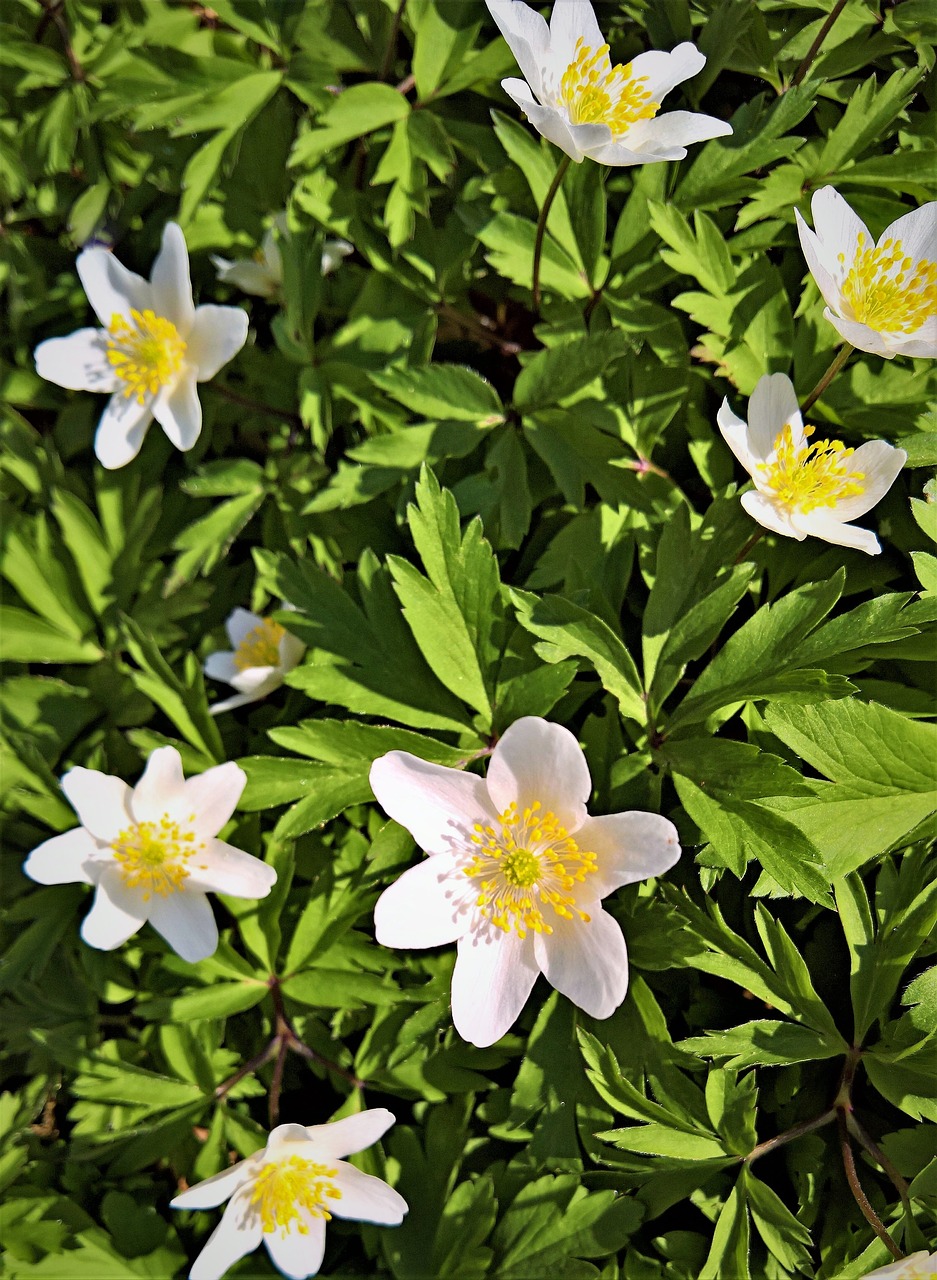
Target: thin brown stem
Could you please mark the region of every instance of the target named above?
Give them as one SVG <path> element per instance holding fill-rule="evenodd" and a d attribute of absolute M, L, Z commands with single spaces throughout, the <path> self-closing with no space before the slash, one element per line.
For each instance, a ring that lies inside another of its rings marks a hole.
<path fill-rule="evenodd" d="M 510 356 L 519 354 L 523 349 L 520 344 L 501 338 L 478 319 L 466 315 L 447 302 L 440 302 L 434 305 L 437 313 L 480 341 L 499 350 L 504 355 Z"/>
<path fill-rule="evenodd" d="M 303 423 L 299 414 L 291 411 L 277 408 L 254 400 L 230 389 L 221 384 L 214 384 L 214 391 L 230 402 L 263 415 L 272 416 L 289 423 L 296 428 L 303 428 Z"/>
<path fill-rule="evenodd" d="M 50 20 L 58 30 L 69 65 L 72 78 L 77 82 L 85 82 L 85 73 L 72 45 L 67 23 L 63 13 L 63 0 L 39 0 L 44 13 L 36 36 L 38 40 Z"/>
<path fill-rule="evenodd" d="M 547 192 L 538 220 L 534 246 L 532 280 L 532 291 L 534 307 L 539 311 L 541 299 L 540 278 L 542 250 L 547 220 L 549 212 L 571 162 L 570 156 L 564 154 L 558 165 L 552 182 Z"/>
<path fill-rule="evenodd" d="M 275 1035 L 264 1048 L 250 1059 L 240 1068 L 223 1082 L 215 1088 L 213 1097 L 217 1100 L 221 1099 L 237 1084 L 247 1076 L 257 1071 L 269 1061 L 277 1051 L 279 1040 Z"/>
<path fill-rule="evenodd" d="M 289 1045 L 286 1039 L 278 1040 L 278 1048 L 276 1057 L 268 1102 L 269 1125 L 271 1129 L 277 1124 L 279 1113 L 279 1105 L 286 1057 L 289 1051 Z"/>
<path fill-rule="evenodd" d="M 800 1123 L 779 1135 L 758 1144 L 744 1159 L 744 1163 L 749 1164 L 785 1144 L 827 1125 L 836 1119 L 837 1113 L 834 1107 L 830 1107 L 827 1111 L 814 1119 Z"/>
<path fill-rule="evenodd" d="M 886 1246 L 896 1260 L 900 1260 L 905 1256 L 895 1242 L 869 1202 L 859 1181 L 850 1141 L 846 1109 L 840 1106 L 837 1110 L 839 1126 L 841 1154 L 848 1183 L 858 1206 L 871 1227 Z"/>
<path fill-rule="evenodd" d="M 815 59 L 826 37 L 846 5 L 847 0 L 838 0 L 818 32 L 817 35 L 791 81 L 791 86 L 795 87 L 802 82 Z"/>
<path fill-rule="evenodd" d="M 748 539 L 738 554 L 734 561 L 735 566 L 741 563 L 748 557 L 750 552 L 754 547 L 765 535 L 766 529 L 760 528 Z"/>
<path fill-rule="evenodd" d="M 406 0 L 400 0 L 393 17 L 387 44 L 379 74 L 379 79 L 385 82 L 392 68 L 396 53 L 397 41 L 403 13 L 406 5 Z"/>
<path fill-rule="evenodd" d="M 641 457 L 637 459 L 623 459 L 615 463 L 640 475 L 652 473 L 674 484 L 671 476 L 667 471 L 653 463 L 649 458 Z"/>
<path fill-rule="evenodd" d="M 837 353 L 830 365 L 819 381 L 800 406 L 802 414 L 806 414 L 822 395 L 836 376 L 844 366 L 855 349 L 848 341 Z"/>
<path fill-rule="evenodd" d="M 908 1184 L 889 1158 L 879 1147 L 864 1128 L 853 1112 L 847 1112 L 846 1121 L 849 1131 L 880 1166 L 897 1191 L 906 1213 L 912 1215 Z"/>

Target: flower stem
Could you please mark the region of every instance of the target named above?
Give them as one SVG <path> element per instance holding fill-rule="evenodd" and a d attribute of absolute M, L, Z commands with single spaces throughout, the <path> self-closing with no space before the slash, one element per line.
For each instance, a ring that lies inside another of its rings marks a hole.
<path fill-rule="evenodd" d="M 299 414 L 291 411 L 271 406 L 242 395 L 220 384 L 216 384 L 213 389 L 225 399 L 232 403 L 257 413 L 275 417 L 288 423 L 297 428 L 303 428 L 303 423 Z"/>
<path fill-rule="evenodd" d="M 764 528 L 760 528 L 747 540 L 735 559 L 734 564 L 737 565 L 743 562 L 754 547 L 765 535 L 766 531 Z"/>
<path fill-rule="evenodd" d="M 775 1137 L 758 1144 L 744 1159 L 744 1163 L 749 1164 L 779 1147 L 826 1125 L 836 1119 L 837 1113 L 835 1108 L 831 1107 L 815 1119 L 803 1122 Z"/>
<path fill-rule="evenodd" d="M 846 1177 L 853 1195 L 860 1209 L 872 1228 L 889 1250 L 897 1261 L 905 1257 L 874 1210 L 860 1184 L 851 1147 L 846 1108 L 837 1108 L 840 1136 L 840 1146 Z"/>
<path fill-rule="evenodd" d="M 828 368 L 816 385 L 806 398 L 801 406 L 801 413 L 805 415 L 825 391 L 836 376 L 844 366 L 855 349 L 850 343 L 846 342 L 836 355 Z"/>
<path fill-rule="evenodd" d="M 791 88 L 799 85 L 803 80 L 816 57 L 823 43 L 846 4 L 846 0 L 838 0 L 818 32 L 811 46 L 796 72 L 791 82 Z"/>
<path fill-rule="evenodd" d="M 908 1184 L 888 1157 L 877 1145 L 852 1112 L 846 1112 L 846 1122 L 849 1131 L 880 1166 L 895 1187 L 900 1197 L 906 1214 L 912 1218 Z"/>
<path fill-rule="evenodd" d="M 532 286 L 533 301 L 535 308 L 539 310 L 541 300 L 540 275 L 542 249 L 547 219 L 549 212 L 571 162 L 571 157 L 564 154 L 557 167 L 553 180 L 545 198 L 538 220 L 535 239 L 533 261 Z"/>

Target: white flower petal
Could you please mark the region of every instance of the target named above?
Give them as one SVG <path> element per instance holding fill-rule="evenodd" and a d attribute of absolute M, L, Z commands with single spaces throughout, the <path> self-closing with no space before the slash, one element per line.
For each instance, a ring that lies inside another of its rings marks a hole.
<path fill-rule="evenodd" d="M 463 936 L 459 941 L 451 991 L 453 1024 L 462 1038 L 479 1047 L 489 1047 L 507 1032 L 520 1014 L 539 974 L 534 958 L 533 936 L 529 933 L 523 941 L 513 932 L 507 934 L 491 925 L 486 931 Z"/>
<path fill-rule="evenodd" d="M 24 873 L 39 884 L 52 885 L 78 882 L 91 884 L 95 881 L 86 868 L 87 861 L 100 852 L 100 846 L 89 831 L 82 826 L 50 838 L 32 850 L 23 865 Z"/>
<path fill-rule="evenodd" d="M 333 239 L 327 238 L 323 244 L 321 267 L 323 276 L 330 274 L 339 267 L 344 259 L 354 252 L 354 246 L 347 241 L 340 239 Z"/>
<path fill-rule="evenodd" d="M 151 281 L 155 312 L 173 323 L 183 339 L 188 338 L 195 313 L 190 276 L 188 252 L 183 232 L 176 222 L 168 222 L 164 228 L 160 250 L 154 262 L 151 274 Z"/>
<path fill-rule="evenodd" d="M 194 365 L 185 364 L 177 381 L 173 385 L 162 388 L 152 403 L 152 413 L 174 447 L 184 452 L 190 450 L 198 440 L 202 424 L 202 412 L 196 386 L 196 374 Z"/>
<path fill-rule="evenodd" d="M 92 907 L 82 923 L 80 934 L 86 944 L 100 950 L 113 950 L 138 931 L 148 917 L 148 904 L 143 904 L 141 892 L 126 888 L 121 873 L 113 866 L 104 871 L 98 884 Z"/>
<path fill-rule="evenodd" d="M 170 745 L 153 750 L 148 758 L 144 771 L 134 789 L 130 801 L 130 808 L 136 823 L 157 823 L 165 815 L 179 809 L 183 802 L 184 779 L 181 756 L 177 749 Z"/>
<path fill-rule="evenodd" d="M 277 688 L 283 683 L 283 670 L 278 666 L 265 666 L 263 667 L 249 667 L 240 670 L 230 678 L 229 683 L 238 691 L 249 696 L 252 701 L 263 697 Z"/>
<path fill-rule="evenodd" d="M 755 459 L 759 462 L 766 462 L 775 450 L 780 435 L 785 425 L 790 424 L 792 440 L 796 449 L 804 444 L 803 426 L 796 393 L 790 378 L 786 374 L 776 373 L 762 376 L 756 385 L 749 402 L 748 411 L 748 444 Z"/>
<path fill-rule="evenodd" d="M 252 1186 L 248 1184 L 235 1194 L 226 1208 L 223 1217 L 199 1255 L 189 1273 L 189 1280 L 218 1280 L 243 1257 L 257 1248 L 263 1236 L 261 1220 L 250 1202 Z"/>
<path fill-rule="evenodd" d="M 882 440 L 868 441 L 859 447 L 848 461 L 849 471 L 863 475 L 864 493 L 838 501 L 832 511 L 838 521 L 849 521 L 863 515 L 878 503 L 889 490 L 907 461 L 907 453 Z"/>
<path fill-rule="evenodd" d="M 370 784 L 376 797 L 388 816 L 408 829 L 416 842 L 426 853 L 437 854 L 466 847 L 476 823 L 489 823 L 498 817 L 489 800 L 485 782 L 477 776 L 427 762 L 407 752 L 392 751 L 377 759 L 370 769 Z"/>
<path fill-rule="evenodd" d="M 807 225 L 795 207 L 795 220 L 801 246 L 808 268 L 828 306 L 837 310 L 841 309 L 842 299 L 839 278 L 842 272 L 828 270 L 826 263 L 828 256 L 823 253 L 818 237 Z"/>
<path fill-rule="evenodd" d="M 516 60 L 525 78 L 535 95 L 540 99 L 542 92 L 542 68 L 547 58 L 550 45 L 550 31 L 545 19 L 521 0 L 486 0 L 490 12 Z"/>
<path fill-rule="evenodd" d="M 647 83 L 642 87 L 651 94 L 651 101 L 658 103 L 679 84 L 697 75 L 705 67 L 706 57 L 690 42 L 682 42 L 670 52 L 649 50 L 634 58 L 631 64 L 631 76 L 636 79 L 646 77 Z"/>
<path fill-rule="evenodd" d="M 896 344 L 897 353 L 911 357 L 937 359 L 937 316 L 926 319 L 920 327 L 909 334 L 901 336 L 900 345 Z"/>
<path fill-rule="evenodd" d="M 211 260 L 216 269 L 219 282 L 229 284 L 251 295 L 267 298 L 273 297 L 281 283 L 275 278 L 266 262 L 249 259 L 231 261 L 212 255 Z"/>
<path fill-rule="evenodd" d="M 291 1280 L 305 1280 L 318 1272 L 324 1255 L 326 1234 L 325 1220 L 302 1210 L 300 1219 L 306 1231 L 300 1231 L 300 1220 L 294 1220 L 284 1236 L 279 1229 L 263 1233 L 263 1239 L 274 1265 Z"/>
<path fill-rule="evenodd" d="M 744 421 L 736 416 L 729 406 L 728 398 L 724 398 L 717 415 L 717 424 L 724 439 L 737 459 L 750 475 L 754 473 L 759 461 L 752 455 L 748 440 L 748 426 Z"/>
<path fill-rule="evenodd" d="M 255 1176 L 257 1161 L 253 1158 L 238 1162 L 234 1165 L 206 1179 L 176 1196 L 170 1202 L 170 1208 L 192 1210 L 214 1208 L 230 1198 L 245 1182 Z"/>
<path fill-rule="evenodd" d="M 307 1148 L 302 1154 L 306 1158 L 312 1158 L 309 1136 L 305 1127 L 295 1122 L 288 1122 L 276 1126 L 269 1132 L 266 1149 L 262 1154 L 264 1164 L 280 1160 L 292 1154 L 297 1154 L 300 1148 Z"/>
<path fill-rule="evenodd" d="M 586 878 L 583 888 L 598 898 L 603 898 L 621 886 L 662 874 L 677 863 L 681 853 L 677 830 L 671 821 L 659 815 L 646 812 L 625 812 L 604 816 L 588 818 L 576 834 L 576 841 L 580 848 L 595 853 L 597 857 L 597 871 Z"/>
<path fill-rule="evenodd" d="M 607 1018 L 622 1003 L 628 988 L 628 965 L 626 944 L 619 924 L 596 903 L 589 921 L 557 919 L 553 924 L 553 933 L 535 934 L 535 952 L 538 964 L 549 982 L 577 1006 L 595 1018 Z"/>
<path fill-rule="evenodd" d="M 214 305 L 203 305 L 196 310 L 191 331 L 188 338 L 186 357 L 197 369 L 197 381 L 204 382 L 209 380 L 240 351 L 246 341 L 249 327 L 249 318 L 246 312 L 240 308 Z"/>
<path fill-rule="evenodd" d="M 220 840 L 212 839 L 206 842 L 206 848 L 194 856 L 189 863 L 190 876 L 186 883 L 187 888 L 223 893 L 233 897 L 252 899 L 267 897 L 277 878 L 275 870 L 260 859 Z"/>
<path fill-rule="evenodd" d="M 149 922 L 182 959 L 195 964 L 213 954 L 218 944 L 218 930 L 211 907 L 205 894 L 194 889 L 188 889 L 188 880 L 184 889 L 164 895 L 153 895 L 149 902 Z"/>
<path fill-rule="evenodd" d="M 847 272 L 856 254 L 859 235 L 864 235 L 866 244 L 870 247 L 873 242 L 867 228 L 848 203 L 832 186 L 826 186 L 815 192 L 811 201 L 811 209 L 815 230 L 821 245 L 827 269 L 832 271 L 832 265 L 843 253 Z"/>
<path fill-rule="evenodd" d="M 638 123 L 629 130 L 626 136 L 626 144 L 642 153 L 646 150 L 657 153 L 665 149 L 681 151 L 685 155 L 687 146 L 718 137 L 732 135 L 732 127 L 727 122 L 706 114 L 686 111 L 672 111 Z"/>
<path fill-rule="evenodd" d="M 560 0 L 554 4 L 551 12 L 549 32 L 550 46 L 550 63 L 555 72 L 561 75 L 576 58 L 578 39 L 582 39 L 585 46 L 596 52 L 606 41 L 600 30 L 592 5 L 588 0 Z"/>
<path fill-rule="evenodd" d="M 335 1217 L 388 1225 L 399 1225 L 408 1210 L 408 1205 L 402 1196 L 381 1179 L 358 1170 L 353 1166 L 344 1162 L 339 1162 L 338 1172 L 333 1180 L 335 1185 L 342 1193 L 340 1198 L 328 1202 L 329 1210 Z"/>
<path fill-rule="evenodd" d="M 105 469 L 112 470 L 122 467 L 132 461 L 139 452 L 152 418 L 152 398 L 148 396 L 142 405 L 135 397 L 129 397 L 121 393 L 115 393 L 111 397 L 99 422 L 94 441 L 94 451 L 98 460 Z"/>
<path fill-rule="evenodd" d="M 882 244 L 885 240 L 891 239 L 900 241 L 906 256 L 915 260 L 937 261 L 937 201 L 931 201 L 904 215 L 891 224 L 884 232 L 878 243 Z"/>
<path fill-rule="evenodd" d="M 750 516 L 768 530 L 787 537 L 792 537 L 802 542 L 806 535 L 794 528 L 789 513 L 781 508 L 766 495 L 754 490 L 743 493 L 740 500 L 743 507 Z"/>
<path fill-rule="evenodd" d="M 467 931 L 471 919 L 469 904 L 477 894 L 477 888 L 473 894 L 468 878 L 461 874 L 457 856 L 441 853 L 409 869 L 382 893 L 375 906 L 374 917 L 376 938 L 382 946 L 406 949 L 440 946 L 454 941 Z"/>
<path fill-rule="evenodd" d="M 396 1117 L 387 1108 L 374 1108 L 321 1125 L 307 1126 L 305 1132 L 316 1144 L 316 1160 L 321 1163 L 339 1160 L 370 1147 L 380 1139 L 396 1121 Z"/>
<path fill-rule="evenodd" d="M 264 694 L 252 693 L 247 694 L 238 694 L 228 698 L 216 702 L 210 707 L 209 712 L 213 716 L 257 701 Z"/>
<path fill-rule="evenodd" d="M 231 644 L 236 651 L 248 634 L 262 624 L 263 619 L 260 615 L 237 606 L 229 616 L 225 625 Z"/>
<path fill-rule="evenodd" d="M 209 655 L 203 665 L 203 672 L 210 678 L 228 683 L 238 674 L 239 670 L 232 651 L 219 651 Z"/>
<path fill-rule="evenodd" d="M 72 769 L 61 778 L 61 787 L 70 803 L 76 811 L 83 826 L 98 840 L 105 844 L 110 844 L 122 830 L 126 829 L 133 821 L 130 806 L 131 791 L 127 784 L 119 778 L 79 766 Z"/>
<path fill-rule="evenodd" d="M 793 513 L 792 522 L 801 535 L 817 537 L 832 544 L 853 548 L 872 555 L 880 553 L 881 548 L 876 535 L 872 532 L 838 520 L 833 512 L 828 509 L 819 509 L 805 514 L 801 513 Z"/>
<path fill-rule="evenodd" d="M 124 267 L 108 249 L 96 247 L 81 252 L 76 263 L 76 269 L 89 301 L 103 327 L 108 329 L 115 314 L 129 318 L 131 309 L 142 311 L 153 307 L 152 289 L 148 281 Z"/>
<path fill-rule="evenodd" d="M 590 146 L 586 154 L 590 160 L 613 167 L 627 167 L 636 165 L 661 162 L 682 158 L 686 154 L 684 149 L 677 149 L 671 153 L 653 154 L 634 150 L 624 142 L 607 141 L 597 146 Z M 630 141 L 630 132 L 627 136 Z"/>
<path fill-rule="evenodd" d="M 506 79 L 501 82 L 504 90 L 515 102 L 539 132 L 578 163 L 584 158 L 584 154 L 574 140 L 569 126 L 564 116 L 552 106 L 543 106 L 535 101 L 526 83 L 517 79 Z M 600 127 L 606 129 L 606 138 L 609 132 L 605 126 Z"/>
<path fill-rule="evenodd" d="M 285 674 L 294 669 L 298 664 L 304 655 L 306 646 L 300 639 L 285 629 L 284 633 L 279 642 L 279 670 Z"/>
<path fill-rule="evenodd" d="M 899 351 L 886 340 L 880 333 L 866 325 L 855 321 L 842 318 L 827 307 L 824 311 L 824 316 L 844 339 L 858 349 L 891 360 Z"/>
<path fill-rule="evenodd" d="M 188 779 L 183 786 L 180 802 L 184 809 L 195 816 L 191 827 L 201 839 L 216 836 L 233 815 L 247 782 L 247 775 L 235 762 L 226 762 Z"/>
<path fill-rule="evenodd" d="M 39 344 L 34 353 L 37 374 L 44 379 L 67 389 L 107 393 L 113 392 L 122 384 L 107 360 L 107 336 L 101 329 L 85 328 L 64 337 L 50 339 Z"/>
<path fill-rule="evenodd" d="M 585 806 L 592 789 L 591 779 L 584 754 L 575 737 L 564 727 L 537 717 L 522 717 L 510 725 L 495 747 L 488 770 L 487 785 L 492 804 L 499 814 L 515 801 L 521 811 L 538 800 L 544 811 L 552 811 L 568 830 L 575 831 L 587 817 Z"/>

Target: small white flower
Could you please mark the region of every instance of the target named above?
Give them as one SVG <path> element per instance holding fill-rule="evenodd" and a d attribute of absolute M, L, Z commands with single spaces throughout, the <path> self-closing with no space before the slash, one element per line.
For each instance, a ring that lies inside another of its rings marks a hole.
<path fill-rule="evenodd" d="M 371 789 L 389 816 L 407 828 L 430 859 L 408 870 L 382 894 L 375 908 L 376 936 L 382 945 L 404 948 L 433 947 L 458 940 L 458 953 L 452 983 L 452 1017 L 459 1034 L 477 1046 L 488 1046 L 500 1038 L 517 1019 L 539 974 L 591 1016 L 606 1019 L 624 1000 L 628 984 L 627 948 L 618 923 L 601 908 L 601 899 L 621 886 L 667 871 L 681 855 L 675 827 L 664 817 L 639 811 L 590 818 L 585 807 L 592 788 L 586 759 L 574 736 L 567 729 L 534 716 L 514 721 L 494 748 L 486 779 L 430 763 L 403 751 L 393 751 L 374 761 L 370 774 Z"/>
<path fill-rule="evenodd" d="M 271 299 L 281 292 L 283 281 L 283 264 L 277 236 L 284 237 L 288 234 L 286 214 L 281 212 L 274 220 L 273 225 L 265 234 L 258 250 L 251 259 L 229 260 L 213 254 L 211 260 L 216 269 L 219 281 L 230 284 L 246 293 Z M 338 267 L 344 258 L 353 252 L 353 246 L 343 239 L 325 239 L 323 246 L 321 265 L 322 275 L 328 275 Z"/>
<path fill-rule="evenodd" d="M 853 450 L 836 441 L 808 442 L 814 428 L 803 426 L 794 386 L 785 374 L 763 375 L 750 398 L 747 424 L 732 412 L 725 398 L 716 417 L 722 434 L 737 459 L 751 475 L 756 490 L 743 493 L 740 500 L 748 514 L 770 531 L 802 541 L 809 536 L 876 555 L 881 549 L 875 534 L 848 523 L 871 509 L 886 494 L 908 458 L 905 451 L 880 440 L 868 442 Z"/>
<path fill-rule="evenodd" d="M 549 26 L 543 17 L 520 0 L 485 0 L 526 79 L 505 79 L 501 85 L 540 133 L 578 163 L 586 157 L 606 165 L 623 166 L 682 159 L 689 144 L 733 133 L 730 125 L 711 116 L 683 111 L 657 116 L 663 97 L 679 84 L 697 74 L 705 64 L 705 56 L 687 41 L 670 52 L 650 51 L 639 55 L 629 65 L 613 64 L 589 0 L 555 0 Z"/>
<path fill-rule="evenodd" d="M 124 466 L 136 456 L 154 416 L 175 448 L 191 450 L 201 432 L 202 414 L 195 384 L 209 380 L 242 348 L 248 333 L 248 315 L 238 308 L 209 305 L 194 307 L 185 239 L 179 225 L 167 223 L 149 282 L 122 266 L 109 250 L 97 247 L 84 250 L 77 259 L 77 271 L 91 305 L 104 329 L 85 328 L 65 337 L 45 341 L 35 349 L 36 371 L 45 379 L 69 389 L 108 393 L 112 396 L 97 428 L 94 449 L 99 460 L 107 470 Z"/>
<path fill-rule="evenodd" d="M 118 777 L 78 766 L 62 777 L 61 786 L 83 825 L 46 841 L 31 852 L 23 867 L 26 874 L 43 885 L 82 882 L 97 887 L 93 904 L 81 927 L 81 937 L 91 947 L 109 951 L 121 945 L 148 920 L 182 959 L 194 963 L 214 953 L 219 933 L 205 893 L 212 891 L 243 898 L 265 898 L 276 880 L 276 872 L 262 861 L 214 837 L 231 817 L 247 780 L 237 764 L 225 763 L 184 781 L 180 754 L 173 746 L 153 750 L 138 784 L 132 789 Z"/>
<path fill-rule="evenodd" d="M 919 1251 L 907 1257 L 890 1263 L 866 1275 L 862 1280 L 937 1280 L 937 1252 L 929 1254 L 925 1251 Z"/>
<path fill-rule="evenodd" d="M 225 625 L 233 649 L 209 655 L 202 670 L 211 678 L 226 682 L 238 691 L 236 695 L 216 703 L 211 708 L 211 714 L 217 714 L 263 698 L 282 684 L 285 675 L 297 665 L 305 650 L 304 644 L 277 622 L 238 607 L 230 615 Z"/>
<path fill-rule="evenodd" d="M 263 1241 L 275 1266 L 292 1280 L 303 1280 L 318 1273 L 325 1249 L 326 1223 L 332 1216 L 387 1225 L 399 1225 L 408 1209 L 407 1202 L 381 1179 L 361 1172 L 342 1158 L 374 1144 L 396 1120 L 387 1109 L 376 1108 L 324 1125 L 306 1127 L 286 1123 L 271 1130 L 265 1149 L 173 1198 L 171 1207 L 181 1209 L 208 1209 L 230 1200 L 221 1220 L 189 1272 L 190 1280 L 216 1280 Z"/>
<path fill-rule="evenodd" d="M 810 270 L 827 304 L 823 315 L 853 347 L 890 359 L 897 355 L 937 358 L 937 202 L 930 202 L 894 221 L 874 243 L 865 225 L 833 187 L 826 186 L 814 193 L 811 204 L 815 232 L 809 229 L 797 209 L 795 213 L 801 246 Z"/>

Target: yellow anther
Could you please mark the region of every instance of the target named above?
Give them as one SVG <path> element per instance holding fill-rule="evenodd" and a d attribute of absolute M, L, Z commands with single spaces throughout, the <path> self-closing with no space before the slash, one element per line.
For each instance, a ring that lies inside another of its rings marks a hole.
<path fill-rule="evenodd" d="M 902 243 L 888 240 L 878 247 L 865 247 L 865 238 L 861 232 L 857 238 L 857 251 L 842 286 L 843 296 L 852 315 L 847 316 L 880 332 L 914 333 L 929 318 L 937 315 L 937 263 L 922 259 L 916 262 L 907 255 Z"/>
<path fill-rule="evenodd" d="M 576 55 L 562 76 L 558 96 L 559 104 L 566 108 L 570 122 L 574 124 L 600 123 L 608 126 L 616 138 L 622 136 L 638 121 L 652 119 L 661 104 L 651 101 L 652 94 L 644 87 L 648 77 L 633 77 L 631 64 L 611 64 L 608 45 L 604 44 L 594 51 L 580 36 L 576 46 Z"/>
<path fill-rule="evenodd" d="M 257 667 L 277 666 L 280 661 L 280 642 L 285 633 L 283 626 L 268 618 L 263 618 L 259 624 L 246 634 L 234 652 L 234 662 L 239 671 Z"/>
<path fill-rule="evenodd" d="M 134 396 L 142 405 L 148 395 L 154 395 L 174 379 L 183 363 L 187 345 L 171 322 L 148 309 L 141 312 L 134 309 L 130 312 L 131 320 L 115 313 L 108 329 L 107 358 L 113 370 L 125 385 L 123 393 L 126 398 Z"/>
<path fill-rule="evenodd" d="M 185 829 L 165 815 L 157 822 L 144 822 L 133 825 L 120 832 L 110 847 L 128 888 L 144 888 L 143 898 L 146 902 L 154 892 L 162 897 L 181 889 L 190 872 L 186 864 L 193 855 L 204 847 L 193 831 Z"/>
<path fill-rule="evenodd" d="M 284 1238 L 292 1229 L 303 1235 L 308 1233 L 309 1227 L 302 1214 L 329 1220 L 331 1216 L 324 1204 L 327 1199 L 341 1199 L 342 1192 L 332 1181 L 338 1170 L 294 1156 L 265 1164 L 254 1185 L 251 1202 L 260 1215 L 263 1233 L 271 1233 L 278 1229 Z"/>
<path fill-rule="evenodd" d="M 865 474 L 849 470 L 848 460 L 855 452 L 838 441 L 821 440 L 811 444 L 795 445 L 790 424 L 785 425 L 776 443 L 774 460 L 759 466 L 760 487 L 769 488 L 775 497 L 791 509 L 806 513 L 820 507 L 832 507 L 845 498 L 861 495 L 865 490 Z M 804 427 L 804 435 L 808 437 L 813 433 L 813 427 Z"/>

